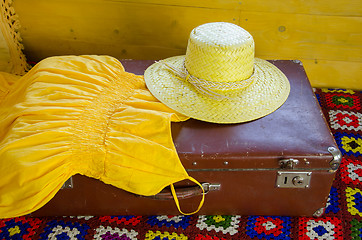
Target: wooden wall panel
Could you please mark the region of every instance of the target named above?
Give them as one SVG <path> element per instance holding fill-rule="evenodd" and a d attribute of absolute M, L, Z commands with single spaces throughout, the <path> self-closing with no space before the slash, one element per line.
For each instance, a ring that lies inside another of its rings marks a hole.
<path fill-rule="evenodd" d="M 267 1 L 263 0 L 245 0 L 241 2 L 241 10 L 247 11 L 262 12 L 289 13 L 318 15 L 335 16 L 361 16 L 362 12 L 362 4 L 360 0 L 271 0 Z"/>
<path fill-rule="evenodd" d="M 177 54 L 184 54 L 189 34 L 194 27 L 207 22 L 216 21 L 224 21 L 238 23 L 239 12 L 235 10 L 214 9 L 206 8 L 175 7 L 166 5 L 142 4 L 136 4 L 108 1 L 91 1 L 80 4 L 74 4 L 75 1 L 44 1 L 36 1 L 38 5 L 34 8 L 32 2 L 24 1 L 16 7 L 20 19 L 22 23 L 22 34 L 27 55 L 36 61 L 48 56 L 63 54 L 108 54 L 120 58 L 147 59 L 160 58 Z"/>
<path fill-rule="evenodd" d="M 358 89 L 361 90 L 362 88 L 362 78 L 361 80 L 362 72 L 362 62 L 333 61 L 325 60 L 306 60 L 302 60 L 303 64 L 307 71 L 307 74 L 314 87 L 346 88 Z"/>
<path fill-rule="evenodd" d="M 250 32 L 254 38 L 256 46 L 256 54 L 264 58 L 273 58 L 277 57 L 285 59 L 328 59 L 350 61 L 362 61 L 362 50 L 361 46 L 362 38 L 362 33 L 360 27 L 362 24 L 362 18 L 358 17 L 347 17 L 333 16 L 273 13 L 245 12 L 241 12 L 240 21 L 240 25 Z"/>
<path fill-rule="evenodd" d="M 362 73 L 361 69 L 362 55 L 362 36 L 361 32 L 362 20 L 362 0 L 343 1 L 329 0 L 308 1 L 302 0 L 246 0 L 242 1 L 222 0 L 197 1 L 193 0 L 87 0 L 14 0 L 14 6 L 22 25 L 21 33 L 24 40 L 25 52 L 30 60 L 38 61 L 48 56 L 70 54 L 106 54 L 121 58 L 144 59 L 159 59 L 171 56 L 184 54 L 189 33 L 195 27 L 206 22 L 223 21 L 236 23 L 249 31 L 255 39 L 257 56 L 266 59 L 298 59 L 303 62 L 313 85 L 318 86 L 344 87 L 362 89 Z M 331 79 L 331 73 L 338 77 Z M 350 71 L 343 75 L 346 70 Z"/>
<path fill-rule="evenodd" d="M 0 28 L 0 71 L 10 72 L 11 70 L 10 61 L 11 63 L 11 58 L 7 42 L 4 37 Z"/>
<path fill-rule="evenodd" d="M 306 14 L 352 16 L 361 16 L 362 12 L 362 4 L 360 0 L 348 0 L 350 1 L 342 0 L 338 1 L 328 0 L 315 0 L 311 1 L 301 0 L 228 0 L 207 0 L 209 1 L 201 0 L 151 0 L 111 0 L 111 1 L 120 3 L 129 2 L 147 4 L 193 7 L 206 8 L 228 9 L 237 10 L 259 12 L 267 12 L 290 13 Z"/>

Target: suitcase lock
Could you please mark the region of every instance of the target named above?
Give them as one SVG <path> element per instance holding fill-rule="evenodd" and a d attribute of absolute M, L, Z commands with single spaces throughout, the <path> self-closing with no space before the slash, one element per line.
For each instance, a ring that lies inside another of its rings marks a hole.
<path fill-rule="evenodd" d="M 312 172 L 304 172 L 284 171 L 278 171 L 277 176 L 276 186 L 279 188 L 309 188 Z"/>

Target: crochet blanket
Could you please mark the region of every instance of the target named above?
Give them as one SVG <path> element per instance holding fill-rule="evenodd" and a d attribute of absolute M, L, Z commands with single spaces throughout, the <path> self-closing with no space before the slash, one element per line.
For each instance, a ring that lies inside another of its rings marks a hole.
<path fill-rule="evenodd" d="M 119 239 L 123 240 L 134 239 L 184 240 L 188 239 L 205 240 L 234 239 L 362 239 L 362 136 L 362 112 L 361 108 L 362 92 L 342 89 L 314 89 L 317 97 L 337 143 L 343 155 L 343 159 L 330 192 L 325 215 L 319 218 L 307 217 L 255 216 L 207 216 L 203 215 L 185 216 L 108 216 L 94 217 L 90 216 L 42 218 L 22 217 L 0 220 L 0 239 Z"/>

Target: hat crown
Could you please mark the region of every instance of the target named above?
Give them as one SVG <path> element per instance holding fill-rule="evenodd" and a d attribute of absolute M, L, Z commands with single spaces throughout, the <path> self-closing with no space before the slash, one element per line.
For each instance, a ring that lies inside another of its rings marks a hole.
<path fill-rule="evenodd" d="M 232 23 L 220 22 L 202 24 L 191 31 L 189 39 L 185 59 L 185 66 L 190 74 L 198 78 L 214 82 L 233 82 L 248 79 L 252 74 L 254 70 L 254 41 L 251 35 L 244 29 Z"/>

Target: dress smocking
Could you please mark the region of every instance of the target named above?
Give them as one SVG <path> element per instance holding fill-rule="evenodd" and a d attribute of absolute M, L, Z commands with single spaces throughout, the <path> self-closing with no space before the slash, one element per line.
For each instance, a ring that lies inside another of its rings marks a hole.
<path fill-rule="evenodd" d="M 147 196 L 157 194 L 165 187 L 179 181 L 190 178 L 179 160 L 171 135 L 171 121 L 185 121 L 187 117 L 172 110 L 157 100 L 146 88 L 143 77 L 126 72 L 118 60 L 108 56 L 65 56 L 47 58 L 39 63 L 23 77 L 13 77 L 4 73 L 0 75 L 0 174 L 3 178 L 0 182 L 0 218 L 14 217 L 31 213 L 46 204 L 57 192 L 68 178 L 76 174 L 86 175 L 130 192 Z"/>

